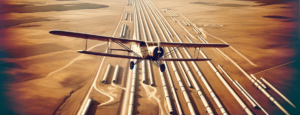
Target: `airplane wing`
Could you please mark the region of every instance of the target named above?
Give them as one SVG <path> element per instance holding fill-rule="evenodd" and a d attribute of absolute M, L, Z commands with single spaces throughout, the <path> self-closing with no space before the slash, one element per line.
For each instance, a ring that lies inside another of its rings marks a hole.
<path fill-rule="evenodd" d="M 122 55 L 115 54 L 103 53 L 90 51 L 80 50 L 76 51 L 80 53 L 95 55 L 102 56 L 116 57 L 119 58 L 136 59 L 142 59 L 142 58 L 134 56 L 130 56 Z"/>
<path fill-rule="evenodd" d="M 207 61 L 212 59 L 209 58 L 162 58 L 158 59 L 158 61 Z"/>
<path fill-rule="evenodd" d="M 230 45 L 226 44 L 214 44 L 200 43 L 184 43 L 172 42 L 174 43 L 168 42 L 160 42 L 160 46 L 163 47 L 227 47 Z"/>
<path fill-rule="evenodd" d="M 57 30 L 52 30 L 48 32 L 55 35 L 67 36 L 72 37 L 82 38 L 85 39 L 89 39 L 103 41 L 116 41 L 120 42 L 124 44 L 136 44 L 145 43 L 144 41 L 140 40 L 126 39 L 122 38 L 118 38 L 103 36 L 91 34 L 83 33 L 73 32 L 69 31 Z M 166 42 L 160 42 L 160 43 L 156 41 L 157 42 L 151 42 L 152 45 L 158 46 L 159 43 L 161 47 L 227 47 L 230 45 L 226 44 L 215 44 L 197 43 L 184 43 L 172 42 L 174 43 Z"/>
<path fill-rule="evenodd" d="M 135 44 L 144 43 L 144 41 L 138 40 L 127 39 L 121 38 L 116 38 L 104 36 L 90 34 L 84 33 L 73 32 L 69 31 L 57 30 L 52 30 L 48 32 L 55 35 L 57 35 L 66 36 L 79 38 L 88 39 L 103 41 L 117 40 L 122 43 L 126 44 L 130 44 L 135 43 Z"/>

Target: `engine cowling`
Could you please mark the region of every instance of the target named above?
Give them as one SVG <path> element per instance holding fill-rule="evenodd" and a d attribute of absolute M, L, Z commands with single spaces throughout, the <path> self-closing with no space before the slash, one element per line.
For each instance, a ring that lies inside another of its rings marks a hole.
<path fill-rule="evenodd" d="M 164 51 L 162 47 L 153 46 L 149 46 L 151 47 L 148 47 L 148 53 L 150 57 L 151 55 L 152 59 L 152 60 L 156 60 L 160 58 L 164 55 Z"/>

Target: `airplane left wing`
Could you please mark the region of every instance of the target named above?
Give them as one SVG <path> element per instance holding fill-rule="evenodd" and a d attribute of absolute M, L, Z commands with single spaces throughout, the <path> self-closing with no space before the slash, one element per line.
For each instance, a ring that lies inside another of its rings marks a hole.
<path fill-rule="evenodd" d="M 103 41 L 113 41 L 117 40 L 117 41 L 122 43 L 125 44 L 131 44 L 136 43 L 134 44 L 144 43 L 144 41 L 138 40 L 129 39 L 119 38 L 110 37 L 97 35 L 84 33 L 73 32 L 69 31 L 57 30 L 52 30 L 48 32 L 55 35 L 65 36 L 72 37 L 87 39 L 89 39 Z"/>
<path fill-rule="evenodd" d="M 162 58 L 158 59 L 158 61 L 207 61 L 212 59 L 209 58 Z"/>
<path fill-rule="evenodd" d="M 79 50 L 76 52 L 87 54 L 95 55 L 102 56 L 115 57 L 120 58 L 135 59 L 142 59 L 142 58 L 134 56 L 130 56 L 122 55 L 114 54 L 104 53 L 89 51 L 83 50 Z"/>

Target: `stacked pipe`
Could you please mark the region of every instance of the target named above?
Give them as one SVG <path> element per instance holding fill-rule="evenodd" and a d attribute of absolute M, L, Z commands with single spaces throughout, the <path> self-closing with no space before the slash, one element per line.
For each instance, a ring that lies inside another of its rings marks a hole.
<path fill-rule="evenodd" d="M 86 115 L 89 107 L 91 104 L 92 100 L 93 99 L 89 98 L 86 103 L 82 112 L 81 115 Z"/>
<path fill-rule="evenodd" d="M 119 66 L 118 64 L 115 68 L 114 74 L 113 77 L 113 83 L 116 83 L 117 81 L 118 74 Z"/>
<path fill-rule="evenodd" d="M 103 84 L 107 83 L 106 82 L 106 80 L 108 76 L 109 70 L 111 65 L 109 63 L 108 66 L 102 81 Z"/>
<path fill-rule="evenodd" d="M 260 91 L 268 97 L 270 101 L 271 101 L 283 112 L 287 115 L 291 115 L 275 100 L 261 85 L 258 85 L 260 84 L 249 76 L 251 75 L 249 75 L 242 69 L 240 69 L 241 67 L 237 64 L 230 58 L 225 54 L 217 48 L 215 49 L 218 51 L 223 55 L 230 61 L 238 68 L 239 68 L 240 71 L 254 84 Z"/>
<path fill-rule="evenodd" d="M 265 79 L 261 77 L 261 80 L 264 82 L 272 89 L 280 96 L 292 106 L 295 108 L 297 107 L 288 99 L 280 92 L 271 84 L 266 80 Z"/>
<path fill-rule="evenodd" d="M 213 113 L 205 98 L 200 89 L 195 81 L 196 80 L 192 77 L 189 78 L 191 79 L 194 86 L 197 91 L 197 93 L 200 97 L 202 101 L 205 106 L 207 111 L 209 115 L 213 114 Z M 177 70 L 176 69 L 174 62 L 171 61 L 171 63 L 175 73 L 175 75 L 182 89 L 182 93 L 184 94 L 185 98 L 191 112 L 192 115 L 194 111 L 193 110 L 192 105 L 190 105 L 188 96 L 186 94 L 184 87 L 181 86 L 183 86 Z M 147 2 L 149 6 L 152 6 L 152 10 L 156 13 L 157 16 L 160 20 L 161 23 L 164 23 L 160 17 L 159 17 L 157 11 L 159 10 L 155 7 L 154 7 L 153 3 Z M 178 38 L 178 35 L 176 33 L 166 20 L 167 19 L 163 18 L 171 28 L 173 32 Z M 172 41 L 173 42 L 171 38 L 169 36 L 170 41 Z M 156 8 L 156 12 L 153 8 L 153 7 Z M 169 52 L 169 50 L 167 47 L 167 52 Z M 167 40 L 164 36 L 165 41 L 167 41 Z M 170 58 L 173 58 L 171 57 L 173 56 L 169 55 Z M 161 13 L 159 12 L 162 17 L 163 17 Z M 191 72 L 189 71 L 188 71 L 189 73 Z"/>

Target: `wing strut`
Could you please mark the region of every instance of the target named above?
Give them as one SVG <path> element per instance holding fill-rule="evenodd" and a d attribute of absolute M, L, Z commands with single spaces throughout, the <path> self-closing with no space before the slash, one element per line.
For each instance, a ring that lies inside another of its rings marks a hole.
<path fill-rule="evenodd" d="M 194 59 L 196 56 L 196 52 L 197 48 L 195 46 L 194 55 Z M 197 59 L 198 59 L 200 48 L 199 46 L 197 54 Z"/>
<path fill-rule="evenodd" d="M 87 52 L 87 36 L 86 39 L 86 44 L 85 49 Z"/>

